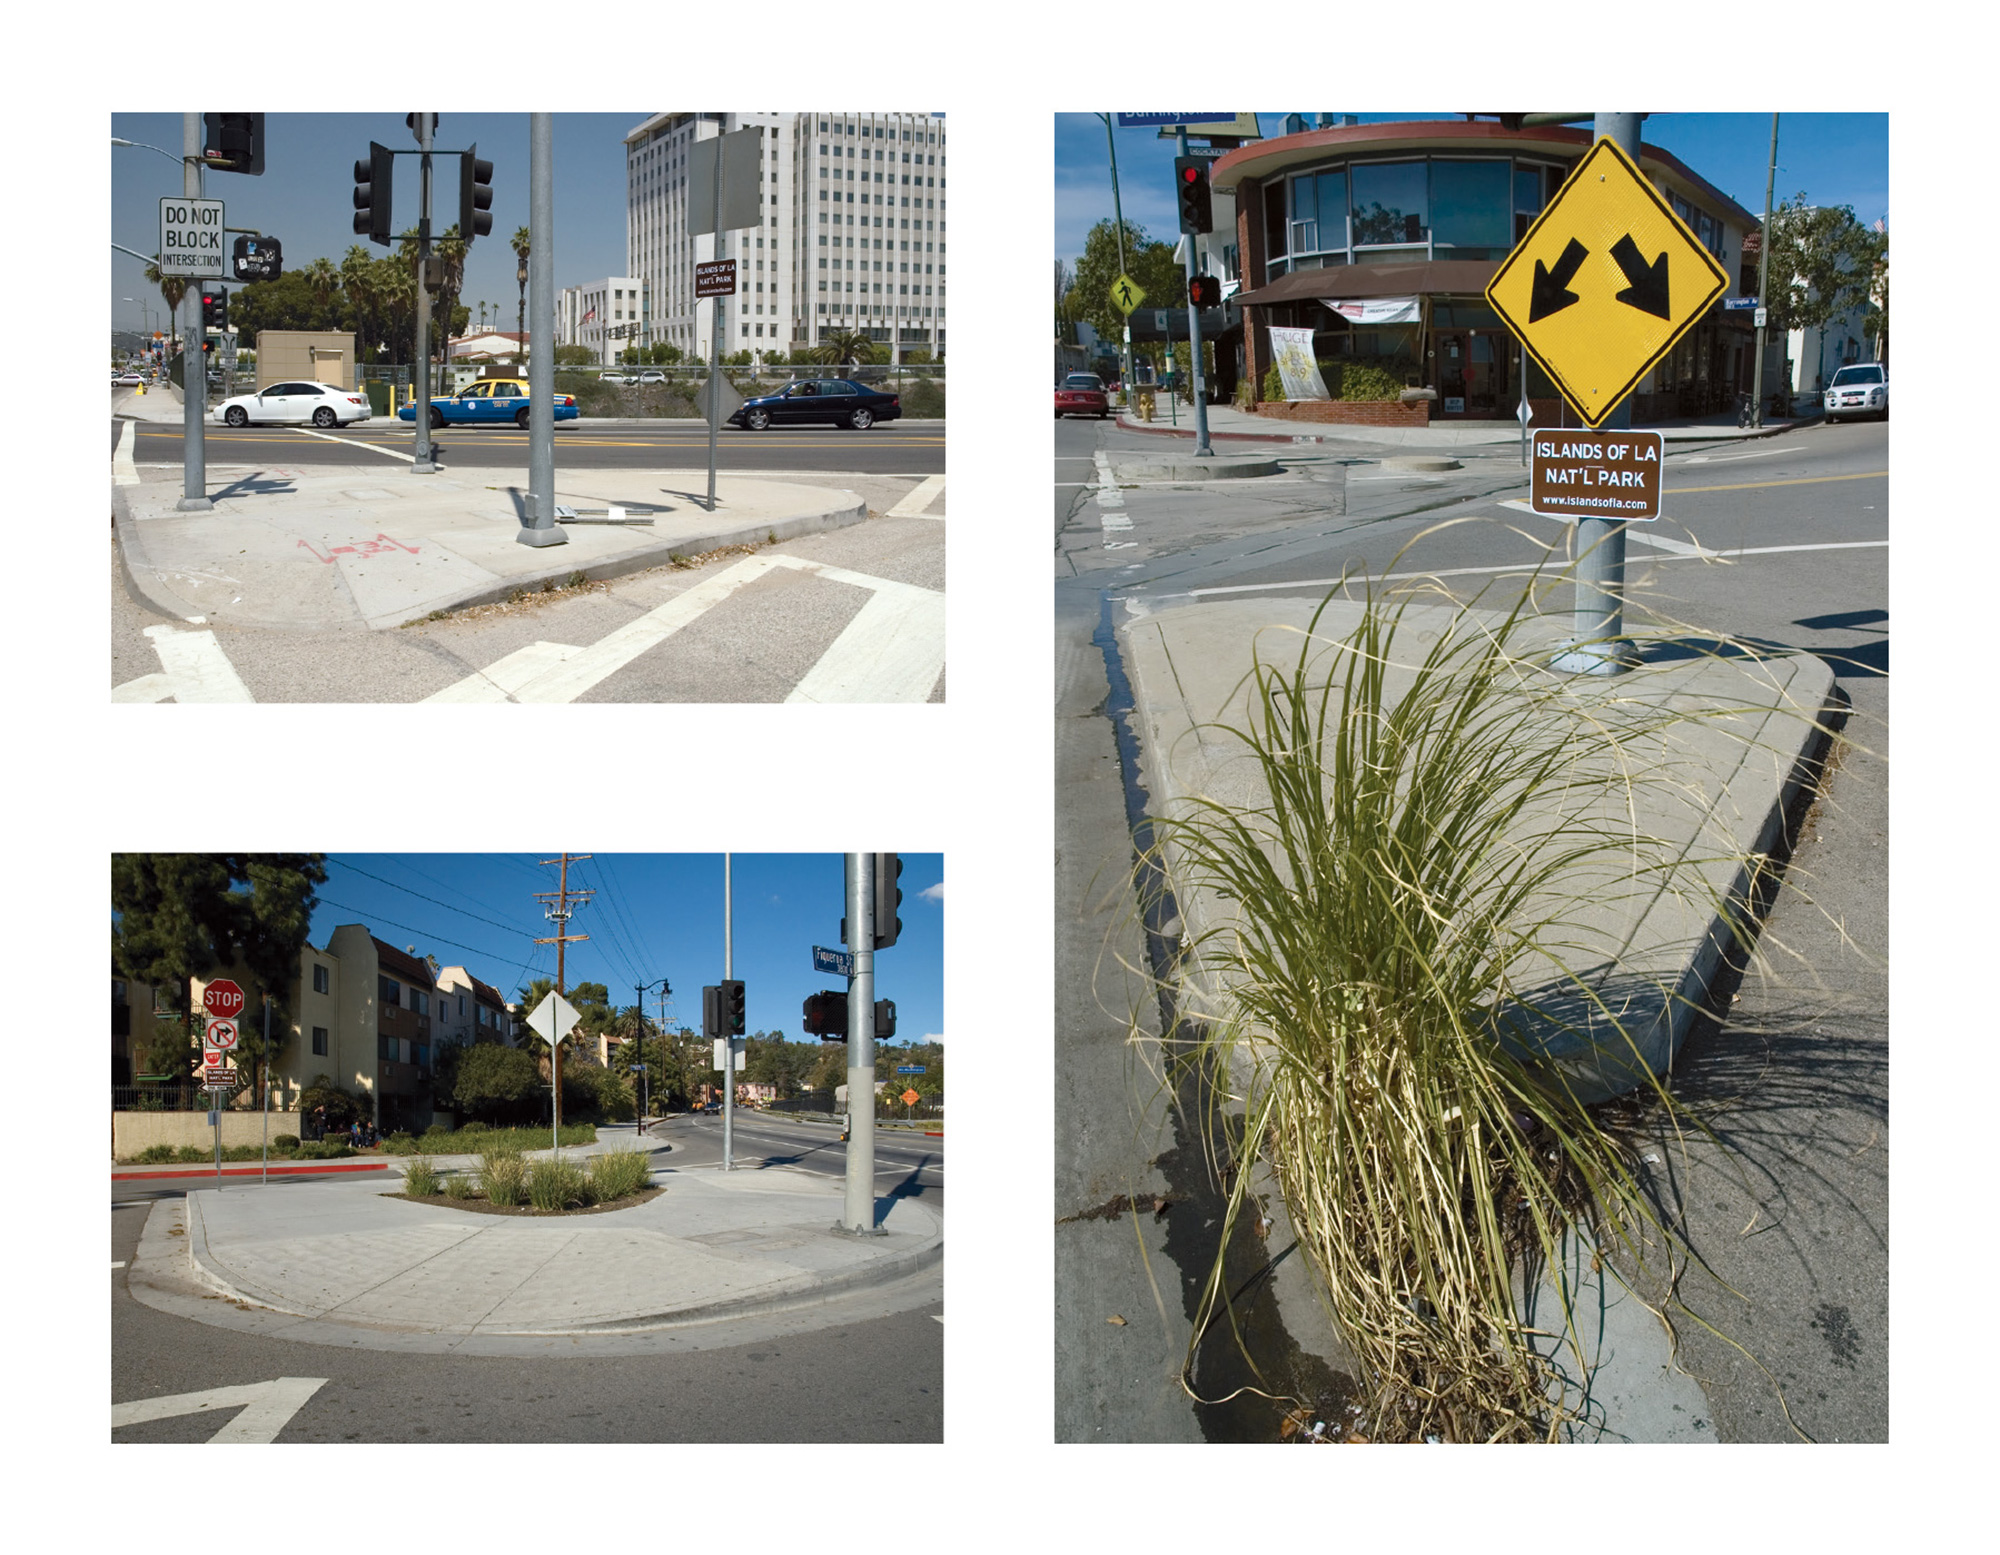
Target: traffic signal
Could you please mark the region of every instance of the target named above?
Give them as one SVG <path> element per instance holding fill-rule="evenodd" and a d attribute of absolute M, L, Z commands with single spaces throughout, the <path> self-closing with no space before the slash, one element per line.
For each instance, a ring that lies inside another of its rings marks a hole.
<path fill-rule="evenodd" d="M 874 949 L 888 948 L 896 943 L 901 927 L 898 911 L 903 895 L 897 884 L 902 868 L 900 857 L 893 853 L 878 853 L 873 855 L 875 866 L 874 897 Z"/>
<path fill-rule="evenodd" d="M 387 247 L 391 241 L 394 155 L 389 149 L 371 141 L 369 159 L 356 161 L 354 165 L 355 187 L 353 197 L 355 211 L 353 231 Z"/>
<path fill-rule="evenodd" d="M 1219 278 L 1208 276 L 1195 276 L 1188 281 L 1189 303 L 1196 308 L 1211 308 L 1221 305 L 1221 283 Z"/>
<path fill-rule="evenodd" d="M 211 169 L 254 175 L 264 173 L 264 113 L 208 113 L 204 116 L 205 132 L 203 161 Z"/>
<path fill-rule="evenodd" d="M 745 986 L 742 980 L 726 980 L 720 986 L 722 1007 L 723 1029 L 719 1034 L 726 1036 L 744 1035 L 746 1031 L 745 1008 Z"/>
<path fill-rule="evenodd" d="M 473 148 L 461 154 L 460 207 L 459 234 L 468 243 L 476 236 L 486 235 L 491 232 L 493 219 L 490 213 L 493 196 L 491 185 L 493 166 L 492 162 L 476 158 L 476 142 Z"/>
<path fill-rule="evenodd" d="M 282 245 L 276 237 L 237 236 L 233 246 L 233 277 L 241 282 L 277 279 L 282 273 Z"/>
<path fill-rule="evenodd" d="M 804 1029 L 807 1033 L 820 1036 L 822 1040 L 845 1040 L 848 1033 L 847 1019 L 848 999 L 845 993 L 828 990 L 823 990 L 806 998 L 803 1005 Z"/>
<path fill-rule="evenodd" d="M 896 1032 L 896 1010 L 893 1000 L 877 1000 L 874 1007 L 874 1033 L 877 1040 L 893 1038 Z"/>
<path fill-rule="evenodd" d="M 723 1036 L 721 990 L 719 986 L 709 985 L 703 987 L 703 1034 L 705 1039 L 713 1040 Z"/>
<path fill-rule="evenodd" d="M 227 292 L 220 287 L 203 286 L 201 295 L 203 330 L 227 331 Z"/>
<path fill-rule="evenodd" d="M 1189 234 L 1209 233 L 1212 229 L 1211 200 L 1206 159 L 1190 157 L 1177 157 L 1174 162 L 1180 231 Z"/>

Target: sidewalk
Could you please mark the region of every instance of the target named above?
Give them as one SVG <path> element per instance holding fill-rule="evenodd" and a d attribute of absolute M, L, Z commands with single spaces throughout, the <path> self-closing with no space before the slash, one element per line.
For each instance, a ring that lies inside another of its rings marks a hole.
<path fill-rule="evenodd" d="M 1248 413 L 1229 405 L 1212 405 L 1206 410 L 1211 441 L 1275 442 L 1279 443 L 1356 442 L 1413 447 L 1451 447 L 1490 444 L 1519 444 L 1522 429 L 1512 417 L 1502 421 L 1435 421 L 1424 427 L 1395 427 L 1310 423 Z M 1671 419 L 1638 429 L 1659 431 L 1666 442 L 1703 442 L 1772 436 L 1802 424 L 1807 418 L 1768 422 L 1761 428 L 1739 429 L 1731 412 L 1703 418 Z M 1124 430 L 1191 438 L 1195 437 L 1194 408 L 1183 404 L 1174 411 L 1178 424 L 1168 418 L 1165 400 L 1161 400 L 1152 423 L 1138 420 L 1129 408 L 1117 412 L 1116 424 Z"/>
<path fill-rule="evenodd" d="M 406 454 L 385 451 L 380 470 L 209 464 L 210 513 L 180 513 L 181 471 L 137 472 L 129 467 L 113 489 L 113 521 L 121 564 L 134 597 L 159 614 L 191 621 L 310 631 L 355 627 L 388 629 L 439 611 L 502 600 L 583 574 L 593 580 L 615 577 L 732 545 L 764 545 L 865 520 L 867 503 L 853 491 L 731 475 L 716 478 L 717 510 L 707 510 L 707 469 L 558 471 L 555 501 L 577 511 L 579 521 L 560 524 L 568 543 L 536 548 L 515 539 L 533 499 L 523 470 L 454 465 L 427 477 L 411 473 Z M 606 522 L 615 507 L 649 523 Z"/>
<path fill-rule="evenodd" d="M 305 1342 L 357 1343 L 353 1329 L 489 1338 L 632 1332 L 815 1304 L 836 1293 L 886 1283 L 934 1265 L 942 1256 L 942 1217 L 926 1204 L 901 1198 L 878 1204 L 880 1236 L 855 1237 L 839 1229 L 844 1190 L 841 1183 L 782 1168 L 676 1170 L 657 1152 L 653 1183 L 666 1191 L 630 1209 L 556 1217 L 495 1215 L 391 1198 L 396 1181 L 231 1186 L 192 1191 L 185 1200 L 185 1236 L 172 1235 L 182 1209 L 170 1202 L 154 1209 L 139 1261 L 151 1278 L 180 1276 L 235 1302 L 300 1319 L 280 1331 Z M 630 1143 L 615 1139 L 563 1152 L 567 1157 Z M 438 1158 L 438 1164 L 477 1165 L 473 1158 Z"/>

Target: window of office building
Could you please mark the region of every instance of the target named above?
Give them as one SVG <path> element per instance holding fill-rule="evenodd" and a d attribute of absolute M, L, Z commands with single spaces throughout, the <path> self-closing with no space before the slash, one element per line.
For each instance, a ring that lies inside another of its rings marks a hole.
<path fill-rule="evenodd" d="M 316 1026 L 312 1028 L 312 1052 L 314 1056 L 327 1056 L 329 1049 L 329 1033 L 327 1028 Z"/>
<path fill-rule="evenodd" d="M 1502 258 L 1511 247 L 1511 163 L 1501 160 L 1463 161 L 1434 160 L 1430 165 L 1430 204 L 1434 246 L 1457 250 L 1451 258 Z"/>
<path fill-rule="evenodd" d="M 1426 165 L 1423 161 L 1357 164 L 1351 168 L 1352 236 L 1356 247 L 1421 244 L 1428 238 L 1430 226 Z"/>

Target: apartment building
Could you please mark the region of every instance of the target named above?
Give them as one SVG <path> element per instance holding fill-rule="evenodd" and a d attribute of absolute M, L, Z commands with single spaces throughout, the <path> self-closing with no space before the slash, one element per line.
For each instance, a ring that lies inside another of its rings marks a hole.
<path fill-rule="evenodd" d="M 920 347 L 939 357 L 945 347 L 946 133 L 942 114 L 821 112 L 726 114 L 662 113 L 651 115 L 626 137 L 628 168 L 628 271 L 643 282 L 639 343 L 664 342 L 706 358 L 720 306 L 724 355 L 746 349 L 779 355 L 813 347 L 830 334 L 856 332 L 901 354 Z M 688 233 L 689 149 L 695 142 L 744 128 L 761 137 L 762 221 L 754 227 L 697 236 Z M 738 294 L 730 299 L 694 299 L 693 266 L 718 257 L 738 259 Z"/>

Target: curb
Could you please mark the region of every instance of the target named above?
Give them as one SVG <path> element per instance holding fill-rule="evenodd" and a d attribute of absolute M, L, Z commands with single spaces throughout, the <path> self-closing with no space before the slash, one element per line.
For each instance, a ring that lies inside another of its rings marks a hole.
<path fill-rule="evenodd" d="M 741 1315 L 764 1314 L 819 1304 L 834 1296 L 894 1282 L 942 1261 L 943 1233 L 940 1217 L 935 1231 L 920 1246 L 837 1275 L 801 1274 L 747 1298 L 738 1294 L 671 1311 L 592 1324 L 546 1329 L 447 1329 L 301 1313 L 240 1289 L 213 1269 L 207 1261 L 206 1223 L 199 1200 L 190 1194 L 184 1201 L 184 1228 L 190 1279 L 225 1299 L 312 1322 L 379 1331 L 493 1338 L 549 1338 L 567 1335 L 609 1336 L 721 1321 Z M 837 1223 L 828 1234 L 843 1232 Z"/>
<path fill-rule="evenodd" d="M 389 1162 L 340 1162 L 299 1165 L 286 1162 L 279 1166 L 280 1174 L 287 1176 L 390 1170 Z M 213 1180 L 217 1175 L 213 1165 L 207 1167 L 152 1171 L 112 1171 L 112 1182 L 198 1177 Z M 263 1166 L 238 1163 L 235 1167 L 225 1166 L 220 1174 L 225 1178 L 263 1175 Z"/>
<path fill-rule="evenodd" d="M 1676 428 L 1696 435 L 1672 441 L 1744 441 L 1772 436 L 1822 421 L 1823 415 L 1815 414 L 1757 428 Z M 1231 432 L 1210 430 L 1210 443 L 1222 440 L 1285 444 L 1369 441 L 1365 438 L 1330 437 L 1324 434 L 1296 434 Z M 1123 430 L 1182 438 L 1193 438 L 1197 435 L 1192 426 L 1185 429 L 1131 421 L 1121 412 L 1113 423 Z M 1714 439 L 1702 436 L 1703 432 L 1714 433 Z M 1665 441 L 1665 428 L 1651 428 L 1660 431 Z"/>

